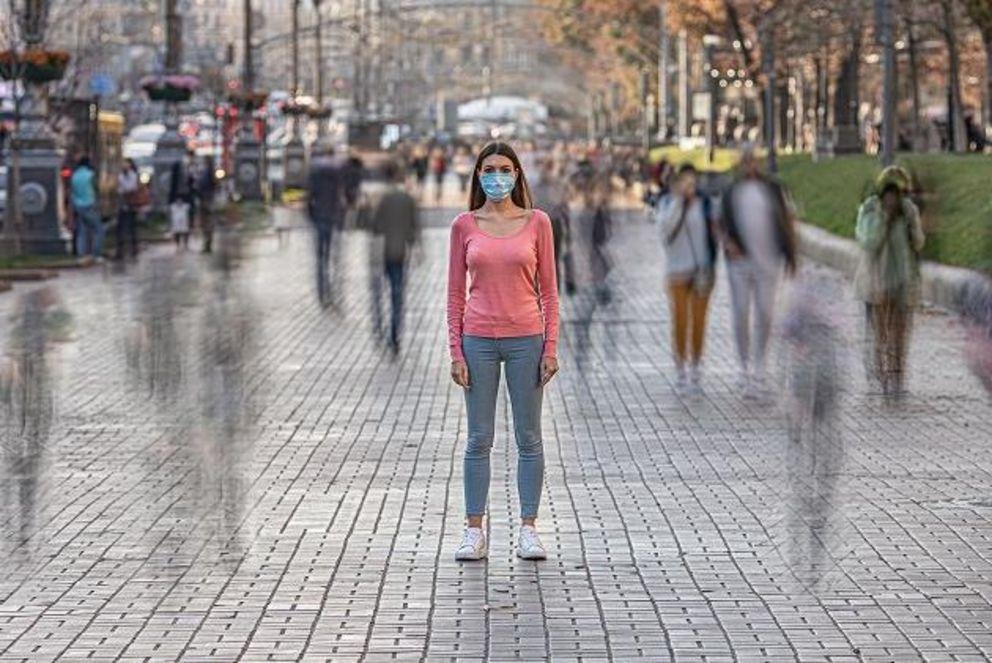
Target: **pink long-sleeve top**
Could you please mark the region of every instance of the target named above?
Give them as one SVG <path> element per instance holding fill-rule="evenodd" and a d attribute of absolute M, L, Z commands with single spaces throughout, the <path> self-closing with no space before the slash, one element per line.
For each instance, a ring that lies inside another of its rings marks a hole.
<path fill-rule="evenodd" d="M 504 237 L 493 236 L 480 229 L 472 212 L 461 213 L 453 222 L 450 235 L 447 316 L 451 359 L 463 362 L 462 334 L 491 338 L 519 337 L 544 333 L 543 357 L 555 357 L 558 333 L 558 300 L 553 237 L 550 219 L 544 212 L 535 209 L 525 225 L 517 232 Z"/>

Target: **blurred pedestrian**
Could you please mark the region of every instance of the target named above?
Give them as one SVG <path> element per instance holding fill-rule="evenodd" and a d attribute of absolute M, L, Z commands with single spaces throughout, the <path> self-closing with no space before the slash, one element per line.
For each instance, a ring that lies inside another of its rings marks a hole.
<path fill-rule="evenodd" d="M 598 305 L 608 305 L 612 300 L 612 292 L 609 285 L 609 275 L 612 270 L 612 263 L 607 247 L 613 235 L 613 219 L 610 210 L 610 194 L 611 186 L 608 181 L 593 181 L 585 193 L 582 226 L 587 229 L 589 240 L 589 264 L 595 297 Z"/>
<path fill-rule="evenodd" d="M 781 324 L 785 410 L 791 441 L 800 443 L 804 434 L 813 438 L 826 436 L 833 437 L 833 426 L 841 381 L 837 348 L 839 315 L 835 309 L 838 296 L 825 282 L 806 279 L 795 286 Z M 823 455 L 830 450 L 813 448 L 809 451 Z M 836 440 L 826 439 L 827 446 L 836 446 Z"/>
<path fill-rule="evenodd" d="M 420 233 L 419 212 L 416 200 L 401 187 L 400 180 L 402 174 L 398 166 L 391 162 L 384 166 L 386 189 L 373 210 L 369 227 L 373 233 L 381 236 L 382 241 L 384 274 L 390 290 L 391 314 L 389 345 L 394 355 L 399 353 L 404 309 L 404 293 L 408 255 L 410 248 L 419 241 Z M 376 292 L 374 305 L 376 309 L 374 315 L 376 320 L 382 320 L 378 313 L 380 293 Z"/>
<path fill-rule="evenodd" d="M 364 163 L 356 149 L 351 148 L 349 152 L 342 171 L 342 191 L 345 204 L 350 212 L 356 210 L 358 205 L 364 173 Z"/>
<path fill-rule="evenodd" d="M 965 341 L 965 357 L 969 367 L 991 397 L 992 395 L 992 283 L 977 276 L 974 281 L 968 284 L 961 305 L 963 320 L 966 334 Z"/>
<path fill-rule="evenodd" d="M 214 206 L 218 188 L 214 162 L 212 156 L 207 156 L 201 166 L 197 175 L 195 188 L 197 200 L 197 208 L 203 244 L 202 251 L 207 254 L 212 252 L 214 229 L 215 229 Z"/>
<path fill-rule="evenodd" d="M 445 176 L 448 168 L 447 157 L 444 148 L 439 146 L 434 149 L 431 158 L 430 165 L 430 169 L 434 179 L 435 187 L 435 203 L 440 204 L 443 193 L 443 185 Z"/>
<path fill-rule="evenodd" d="M 89 157 L 84 155 L 79 160 L 70 178 L 71 202 L 75 215 L 78 230 L 77 241 L 77 255 L 82 256 L 89 252 L 98 262 L 102 260 L 102 247 L 104 235 L 104 228 L 97 204 L 96 174 L 92 167 Z"/>
<path fill-rule="evenodd" d="M 187 152 L 182 159 L 174 162 L 171 170 L 169 194 L 168 198 L 170 221 L 170 231 L 173 236 L 177 249 L 186 250 L 188 246 L 191 225 L 193 217 L 196 193 L 195 188 L 196 183 L 192 168 L 193 164 L 193 153 Z"/>
<path fill-rule="evenodd" d="M 418 198 L 423 195 L 424 187 L 426 182 L 429 166 L 429 156 L 427 148 L 422 145 L 417 145 L 414 150 L 414 156 L 412 162 L 417 189 L 416 192 Z"/>
<path fill-rule="evenodd" d="M 874 337 L 874 375 L 886 396 L 902 396 L 905 386 L 905 363 L 912 321 L 912 312 L 920 298 L 919 254 L 925 242 L 918 209 L 908 195 L 911 183 L 908 173 L 897 165 L 884 169 L 876 181 L 876 191 L 863 202 L 858 212 L 856 238 L 862 249 L 862 255 L 855 279 L 857 297 L 866 304 L 866 315 Z"/>
<path fill-rule="evenodd" d="M 308 178 L 308 212 L 315 231 L 317 293 L 320 304 L 325 307 L 330 306 L 332 302 L 332 293 L 329 269 L 331 246 L 334 232 L 342 227 L 345 211 L 345 201 L 343 193 L 343 178 L 339 164 L 334 160 L 334 148 L 328 143 L 319 143 L 315 148 Z"/>
<path fill-rule="evenodd" d="M 541 419 L 543 388 L 557 372 L 558 304 L 551 223 L 546 214 L 532 208 L 530 191 L 516 151 L 504 142 L 493 142 L 484 147 L 477 158 L 472 184 L 470 211 L 458 215 L 451 228 L 448 281 L 448 322 L 452 380 L 464 389 L 467 409 L 468 431 L 464 461 L 464 483 L 467 527 L 454 557 L 459 560 L 484 559 L 488 550 L 483 524 L 490 481 L 490 455 L 493 439 L 501 363 L 506 376 L 518 453 L 518 489 L 521 512 L 521 524 L 516 552 L 523 559 L 545 559 L 546 553 L 535 528 L 544 477 L 544 467 Z"/>
<path fill-rule="evenodd" d="M 469 181 L 472 174 L 473 163 L 471 155 L 466 147 L 462 146 L 458 148 L 453 160 L 453 169 L 459 181 L 459 189 L 462 194 L 467 193 Z"/>
<path fill-rule="evenodd" d="M 554 164 L 548 159 L 542 162 L 540 183 L 534 187 L 534 202 L 536 207 L 545 211 L 550 219 L 554 238 L 556 281 L 559 291 L 564 287 L 567 294 L 572 295 L 576 291 L 574 260 L 572 253 L 571 218 L 568 190 L 564 183 L 554 174 Z"/>
<path fill-rule="evenodd" d="M 131 159 L 125 159 L 122 169 L 118 176 L 117 188 L 119 199 L 118 214 L 116 232 L 116 260 L 122 260 L 125 256 L 125 241 L 130 245 L 130 258 L 136 258 L 138 253 L 137 222 L 137 214 L 143 202 L 139 175 L 135 162 Z"/>
<path fill-rule="evenodd" d="M 783 186 L 763 172 L 763 166 L 752 145 L 745 145 L 742 150 L 739 177 L 724 195 L 721 219 L 721 232 L 727 260 L 728 279 L 730 283 L 734 333 L 740 368 L 740 386 L 748 396 L 762 395 L 766 390 L 766 357 L 772 331 L 776 297 L 783 270 L 790 274 L 795 272 L 797 264 L 797 244 L 794 215 Z"/>
<path fill-rule="evenodd" d="M 677 388 L 681 391 L 689 389 L 697 393 L 701 388 L 701 366 L 709 300 L 713 288 L 717 241 L 711 219 L 712 215 L 710 200 L 697 191 L 697 171 L 691 164 L 680 167 L 675 183 L 673 196 L 660 211 L 659 218 L 663 242 L 665 246 L 667 281 L 672 320 L 672 345 L 677 374 Z"/>

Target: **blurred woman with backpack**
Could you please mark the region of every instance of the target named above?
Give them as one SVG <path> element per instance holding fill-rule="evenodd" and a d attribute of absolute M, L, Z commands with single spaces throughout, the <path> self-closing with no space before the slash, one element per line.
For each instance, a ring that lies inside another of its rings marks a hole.
<path fill-rule="evenodd" d="M 701 365 L 709 300 L 714 282 L 717 240 L 711 220 L 710 202 L 697 192 L 697 170 L 688 163 L 679 169 L 673 188 L 672 194 L 659 211 L 658 218 L 666 255 L 667 284 L 671 309 L 673 353 L 677 372 L 677 388 L 681 391 L 688 388 L 695 392 L 701 391 Z"/>

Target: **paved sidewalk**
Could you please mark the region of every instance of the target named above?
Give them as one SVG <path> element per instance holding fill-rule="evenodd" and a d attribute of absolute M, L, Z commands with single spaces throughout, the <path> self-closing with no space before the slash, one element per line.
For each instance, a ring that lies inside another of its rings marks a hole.
<path fill-rule="evenodd" d="M 934 310 L 918 316 L 912 354 L 911 397 L 895 406 L 867 392 L 859 363 L 859 313 L 834 274 L 824 272 L 841 310 L 845 380 L 836 423 L 840 438 L 815 451 L 832 464 L 828 482 L 795 469 L 780 407 L 743 400 L 737 390 L 723 276 L 713 302 L 705 397 L 680 397 L 674 390 L 657 238 L 635 213 L 617 225 L 612 304 L 598 307 L 587 291 L 563 302 L 562 372 L 547 392 L 544 425 L 547 476 L 540 527 L 551 557 L 541 564 L 515 559 L 515 456 L 508 413 L 501 397 L 491 492 L 491 557 L 486 563 L 458 564 L 452 558 L 462 527 L 463 400 L 448 378 L 443 311 L 448 211 L 429 214 L 423 257 L 411 275 L 405 347 L 395 362 L 370 337 L 365 238 L 354 232 L 345 237 L 339 312 L 324 312 L 315 305 L 309 235 L 304 230 L 254 240 L 235 272 L 212 271 L 198 254 L 149 256 L 125 273 L 97 269 L 63 276 L 53 284 L 74 319 L 71 336 L 28 363 L 36 378 L 5 409 L 0 594 L 0 659 L 294 660 L 693 661 L 985 661 L 992 656 L 992 407 L 961 361 L 954 320 Z M 15 305 L 27 287 L 0 297 L 4 317 L 19 316 Z M 3 329 L 8 348 L 14 335 L 16 318 Z"/>

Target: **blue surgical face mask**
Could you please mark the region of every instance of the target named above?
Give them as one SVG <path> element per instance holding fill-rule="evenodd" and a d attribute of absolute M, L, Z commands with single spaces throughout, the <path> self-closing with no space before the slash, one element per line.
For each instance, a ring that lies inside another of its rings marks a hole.
<path fill-rule="evenodd" d="M 508 197 L 512 192 L 515 186 L 516 178 L 514 174 L 502 172 L 486 172 L 481 174 L 479 180 L 482 188 L 488 199 L 497 202 L 501 201 Z"/>

